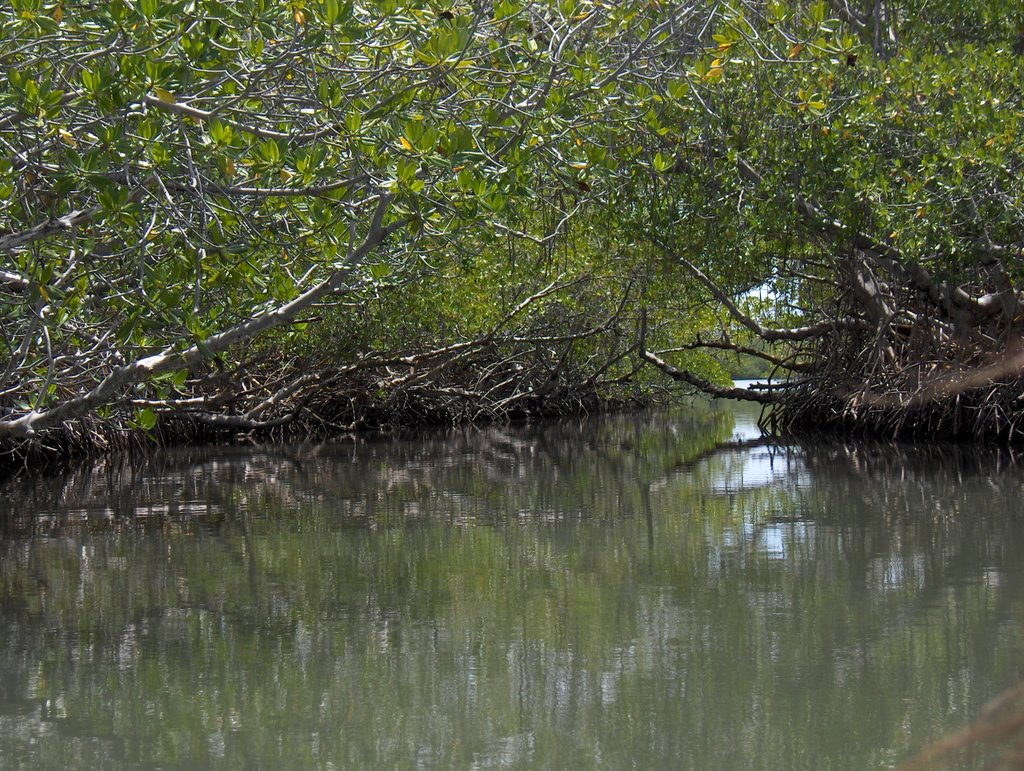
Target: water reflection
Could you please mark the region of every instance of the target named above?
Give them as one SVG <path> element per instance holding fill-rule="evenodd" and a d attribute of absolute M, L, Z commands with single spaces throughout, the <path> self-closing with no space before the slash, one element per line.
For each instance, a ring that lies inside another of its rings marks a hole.
<path fill-rule="evenodd" d="M 723 407 L 670 415 L 631 415 L 530 428 L 502 427 L 304 447 L 170 452 L 134 464 L 116 461 L 2 489 L 0 500 L 0 766 L 520 767 L 863 768 L 889 765 L 968 715 L 1022 672 L 1024 503 L 1018 466 L 1007 455 L 962 449 L 849 445 L 771 446 L 752 431 L 756 413 Z"/>

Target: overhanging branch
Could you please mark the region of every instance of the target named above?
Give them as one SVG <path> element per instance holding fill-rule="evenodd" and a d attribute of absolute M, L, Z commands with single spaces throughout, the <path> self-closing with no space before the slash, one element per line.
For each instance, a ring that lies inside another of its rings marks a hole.
<path fill-rule="evenodd" d="M 729 294 L 694 264 L 680 255 L 673 253 L 672 257 L 682 265 L 707 288 L 710 293 L 723 305 L 734 319 L 762 339 L 769 342 L 784 341 L 801 341 L 819 337 L 838 329 L 862 328 L 866 326 L 862 320 L 853 318 L 827 319 L 807 326 L 790 328 L 774 328 L 765 326 L 744 312 L 739 307 Z"/>
<path fill-rule="evenodd" d="M 709 395 L 718 398 L 729 398 L 756 402 L 763 404 L 773 404 L 780 402 L 780 393 L 776 391 L 766 392 L 743 388 L 720 386 L 688 371 L 678 369 L 647 349 L 646 343 L 647 325 L 646 310 L 641 312 L 639 349 L 641 358 L 650 363 L 674 380 L 688 384 Z"/>

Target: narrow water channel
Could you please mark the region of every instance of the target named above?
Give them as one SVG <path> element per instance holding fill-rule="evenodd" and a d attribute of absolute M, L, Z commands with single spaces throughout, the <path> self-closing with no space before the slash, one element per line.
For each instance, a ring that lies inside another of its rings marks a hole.
<path fill-rule="evenodd" d="M 539 426 L 466 429 L 403 439 L 341 440 L 319 447 L 177 450 L 140 462 L 110 461 L 63 475 L 19 480 L 0 489 L 0 767 L 6 768 L 722 768 L 885 768 L 969 719 L 981 705 L 1024 675 L 1024 473 L 1006 454 L 969 448 L 826 443 L 777 447 L 758 440 L 750 411 L 724 405 L 670 413 L 614 416 Z"/>

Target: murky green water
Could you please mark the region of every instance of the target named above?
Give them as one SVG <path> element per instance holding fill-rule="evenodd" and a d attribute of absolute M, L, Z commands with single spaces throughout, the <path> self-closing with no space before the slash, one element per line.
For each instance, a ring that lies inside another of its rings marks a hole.
<path fill-rule="evenodd" d="M 686 415 L 636 415 L 542 427 L 469 430 L 406 441 L 342 441 L 320 448 L 177 452 L 135 466 L 109 464 L 0 491 L 0 768 L 122 767 L 369 768 L 455 767 L 868 769 L 889 766 L 972 716 L 980 705 L 1024 674 L 1024 474 L 1003 455 L 964 450 L 829 444 L 787 448 L 736 442 L 753 436 L 750 413 L 722 409 Z"/>

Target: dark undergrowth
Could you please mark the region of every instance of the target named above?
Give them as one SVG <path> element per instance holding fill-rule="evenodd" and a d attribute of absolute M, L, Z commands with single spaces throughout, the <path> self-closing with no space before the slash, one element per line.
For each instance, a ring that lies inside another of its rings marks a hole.
<path fill-rule="evenodd" d="M 763 427 L 769 434 L 784 436 L 825 435 L 890 440 L 972 442 L 1017 446 L 1024 444 L 1024 377 L 946 393 L 917 394 L 836 387 L 825 389 L 806 384 L 786 391 L 782 399 L 762 418 Z"/>
<path fill-rule="evenodd" d="M 551 390 L 548 394 L 526 396 L 507 408 L 467 397 L 452 403 L 441 403 L 435 398 L 407 393 L 336 391 L 319 393 L 316 398 L 281 418 L 251 427 L 237 427 L 231 419 L 237 416 L 225 411 L 223 425 L 210 421 L 210 415 L 193 416 L 183 412 L 161 416 L 150 429 L 97 418 L 80 419 L 27 440 L 9 441 L 0 446 L 0 480 L 28 472 L 54 470 L 113 454 L 142 455 L 161 448 L 212 445 L 237 446 L 319 441 L 355 434 L 396 433 L 471 424 L 512 423 L 553 420 L 565 417 L 642 409 L 651 406 L 655 400 L 640 393 L 601 394 L 593 386 L 579 385 Z"/>

